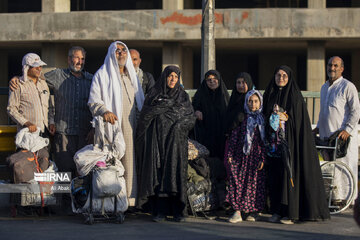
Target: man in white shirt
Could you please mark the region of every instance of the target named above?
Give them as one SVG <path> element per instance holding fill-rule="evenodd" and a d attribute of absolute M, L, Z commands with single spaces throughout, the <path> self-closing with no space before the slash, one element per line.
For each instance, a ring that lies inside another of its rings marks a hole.
<path fill-rule="evenodd" d="M 357 139 L 358 131 L 357 127 L 360 114 L 360 108 L 358 92 L 354 84 L 341 76 L 344 70 L 344 62 L 340 57 L 334 56 L 329 59 L 327 66 L 327 70 L 328 80 L 323 85 L 321 89 L 319 120 L 317 126 L 314 130 L 314 133 L 319 133 L 321 139 L 328 138 L 336 131 L 340 130 L 338 137 L 341 139 L 346 140 L 351 137 L 350 143 L 348 147 L 346 156 L 337 160 L 345 163 L 351 170 L 355 179 L 355 186 L 357 189 L 358 163 L 358 143 Z M 335 180 L 339 188 L 335 192 L 334 200 L 344 200 L 346 197 L 345 187 L 341 188 L 344 184 L 341 178 L 337 178 L 342 174 L 335 174 Z M 357 194 L 357 190 L 356 188 L 355 194 Z"/>

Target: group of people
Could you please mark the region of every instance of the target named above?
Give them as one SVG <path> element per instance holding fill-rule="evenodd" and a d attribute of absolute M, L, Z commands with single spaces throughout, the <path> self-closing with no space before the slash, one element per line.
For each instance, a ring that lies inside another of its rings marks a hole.
<path fill-rule="evenodd" d="M 20 129 L 27 127 L 31 133 L 39 129 L 42 136 L 53 136 L 55 162 L 59 170 L 77 175 L 73 157 L 78 150 L 92 141 L 93 131 L 90 124 L 92 117 L 101 115 L 106 122 L 113 124 L 119 120 L 124 138 L 120 139 L 125 147 L 125 154 L 121 160 L 125 170 L 126 190 L 130 205 L 151 212 L 157 222 L 165 220 L 171 214 L 175 221 L 183 221 L 186 215 L 187 197 L 186 193 L 188 154 L 187 143 L 189 134 L 210 150 L 210 156 L 223 160 L 228 182 L 226 200 L 235 212 L 228 220 L 233 223 L 242 221 L 242 213 L 246 214 L 249 221 L 255 220 L 258 213 L 265 208 L 265 200 L 270 197 L 271 222 L 293 223 L 298 220 L 323 220 L 329 217 L 318 157 L 306 105 L 290 68 L 286 66 L 278 67 L 263 96 L 255 87 L 249 74 L 244 72 L 237 76 L 231 98 L 218 70 L 209 70 L 191 102 L 180 82 L 180 69 L 175 66 L 166 66 L 156 83 L 151 74 L 140 70 L 140 53 L 134 49 L 129 50 L 125 43 L 116 40 L 110 45 L 104 63 L 94 75 L 84 71 L 86 52 L 82 47 L 72 47 L 68 54 L 68 68 L 51 70 L 43 76 L 40 71 L 46 64 L 33 52 L 23 57 L 23 76 L 11 78 L 7 112 Z M 321 91 L 321 109 L 318 127 L 321 137 L 327 137 L 336 130 L 342 130 L 340 138 L 355 136 L 356 126 L 359 119 L 359 101 L 355 86 L 341 75 L 344 68 L 342 60 L 338 57 L 332 57 L 328 64 L 328 79 Z M 64 205 L 70 207 L 70 199 L 64 195 Z M 347 157 L 358 153 L 352 147 Z M 356 144 L 356 137 L 351 137 L 351 144 Z M 50 97 L 50 91 L 54 96 L 54 102 Z"/>

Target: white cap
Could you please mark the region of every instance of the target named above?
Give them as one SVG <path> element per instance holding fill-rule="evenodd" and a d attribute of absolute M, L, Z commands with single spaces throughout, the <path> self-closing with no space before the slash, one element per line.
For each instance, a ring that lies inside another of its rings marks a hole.
<path fill-rule="evenodd" d="M 34 53 L 29 53 L 25 55 L 22 60 L 22 66 L 29 65 L 27 66 L 36 67 L 48 65 L 46 63 L 42 61 L 38 55 Z"/>

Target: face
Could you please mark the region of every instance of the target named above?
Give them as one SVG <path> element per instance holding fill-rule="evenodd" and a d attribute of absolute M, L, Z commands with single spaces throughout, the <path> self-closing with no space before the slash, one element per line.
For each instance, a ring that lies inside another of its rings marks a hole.
<path fill-rule="evenodd" d="M 172 72 L 167 78 L 167 86 L 172 89 L 172 88 L 176 87 L 175 86 L 178 81 L 178 75 L 174 72 Z"/>
<path fill-rule="evenodd" d="M 82 71 L 84 67 L 85 61 L 85 57 L 82 52 L 83 51 L 77 50 L 79 51 L 74 51 L 72 56 L 70 57 L 68 57 L 68 64 L 72 72 L 78 73 Z"/>
<path fill-rule="evenodd" d="M 327 66 L 327 74 L 330 80 L 334 81 L 335 80 L 341 77 L 344 70 L 344 67 L 342 66 L 342 62 L 340 58 L 338 57 L 334 57 L 330 59 Z"/>
<path fill-rule="evenodd" d="M 127 53 L 128 55 L 126 47 L 120 44 L 117 44 L 117 48 L 115 52 L 116 53 L 116 57 L 118 61 L 118 65 L 121 67 L 125 66 L 125 65 L 127 58 Z"/>
<path fill-rule="evenodd" d="M 254 112 L 260 109 L 260 100 L 257 94 L 253 94 L 253 95 L 249 97 L 248 102 L 248 107 L 251 112 Z"/>
<path fill-rule="evenodd" d="M 287 85 L 288 81 L 288 76 L 286 72 L 280 69 L 275 75 L 275 82 L 278 87 L 285 87 Z"/>
<path fill-rule="evenodd" d="M 239 93 L 246 93 L 248 91 L 248 87 L 246 81 L 245 82 L 244 78 L 238 78 L 236 81 L 236 88 Z"/>
<path fill-rule="evenodd" d="M 209 75 L 206 80 L 206 81 L 208 88 L 210 88 L 212 90 L 216 90 L 219 86 L 219 81 L 216 76 L 212 75 Z"/>
<path fill-rule="evenodd" d="M 134 50 L 130 50 L 130 53 L 133 64 L 136 70 L 137 69 L 138 69 L 140 65 L 141 61 L 141 59 L 138 52 Z"/>
<path fill-rule="evenodd" d="M 30 67 L 27 73 L 27 76 L 34 79 L 38 79 L 40 77 L 42 69 L 42 66 L 38 66 L 40 67 Z"/>

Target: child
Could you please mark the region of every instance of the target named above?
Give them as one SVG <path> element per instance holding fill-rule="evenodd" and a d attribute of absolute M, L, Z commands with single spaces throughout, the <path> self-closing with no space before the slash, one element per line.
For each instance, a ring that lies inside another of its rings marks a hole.
<path fill-rule="evenodd" d="M 256 221 L 257 213 L 263 209 L 265 204 L 265 172 L 263 169 L 265 158 L 265 146 L 264 142 L 265 136 L 265 128 L 264 118 L 262 114 L 262 108 L 263 102 L 261 93 L 256 90 L 251 90 L 246 94 L 244 107 L 246 115 L 244 121 L 236 128 L 232 131 L 229 140 L 229 145 L 225 157 L 229 161 L 230 169 L 229 183 L 226 201 L 231 204 L 235 212 L 228 222 L 235 223 L 242 221 L 241 212 L 248 214 L 246 221 Z"/>
<path fill-rule="evenodd" d="M 269 141 L 267 145 L 267 154 L 271 157 L 280 157 L 281 155 L 279 150 L 278 152 L 278 145 L 283 141 L 285 141 L 285 123 L 288 119 L 288 115 L 286 113 L 279 105 L 275 104 L 273 108 L 273 111 L 269 119 L 269 124 L 271 128 L 269 132 L 269 136 L 268 137 Z"/>

